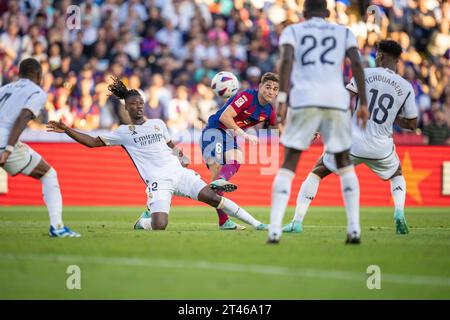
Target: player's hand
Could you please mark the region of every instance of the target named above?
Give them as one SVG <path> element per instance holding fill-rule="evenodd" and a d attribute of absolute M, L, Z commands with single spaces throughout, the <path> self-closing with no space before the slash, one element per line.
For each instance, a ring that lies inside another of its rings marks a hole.
<path fill-rule="evenodd" d="M 285 123 L 287 112 L 287 107 L 286 103 L 283 103 L 279 102 L 276 107 L 277 112 L 277 116 L 278 122 L 282 124 L 283 126 Z"/>
<path fill-rule="evenodd" d="M 320 138 L 320 133 L 318 132 L 316 132 L 313 137 L 313 141 L 316 140 Z"/>
<path fill-rule="evenodd" d="M 8 158 L 11 153 L 8 151 L 3 151 L 5 152 L 1 153 L 0 158 L 0 167 L 4 166 L 4 165 L 6 162 Z"/>
<path fill-rule="evenodd" d="M 189 163 L 190 165 L 190 160 L 187 156 L 183 155 L 183 156 L 179 158 L 179 160 L 181 164 L 184 168 L 188 167 Z"/>
<path fill-rule="evenodd" d="M 250 142 L 250 144 L 254 145 L 258 144 L 258 137 L 254 135 L 249 134 L 245 134 L 244 137 L 246 140 Z"/>
<path fill-rule="evenodd" d="M 358 109 L 356 114 L 357 122 L 358 126 L 363 127 L 361 128 L 365 129 L 366 125 L 369 115 L 367 105 L 363 105 L 361 104 Z"/>
<path fill-rule="evenodd" d="M 53 121 L 49 121 L 49 122 L 46 127 L 47 127 L 47 131 L 50 132 L 64 133 L 69 127 L 60 120 L 58 121 L 60 122 Z"/>
<path fill-rule="evenodd" d="M 280 137 L 283 133 L 285 128 L 285 125 L 281 123 L 278 123 L 278 127 L 279 135 Z"/>

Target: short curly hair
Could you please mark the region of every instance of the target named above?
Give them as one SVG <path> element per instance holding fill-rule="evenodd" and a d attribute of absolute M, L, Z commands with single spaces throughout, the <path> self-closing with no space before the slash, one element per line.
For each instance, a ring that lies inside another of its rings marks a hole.
<path fill-rule="evenodd" d="M 402 46 L 401 48 L 400 44 L 393 40 L 384 40 L 379 42 L 377 46 L 377 50 L 382 53 L 387 54 L 391 56 L 396 59 L 399 59 L 403 51 Z"/>
<path fill-rule="evenodd" d="M 323 11 L 327 10 L 327 1 L 325 0 L 306 0 L 304 4 L 304 11 L 307 12 L 312 12 Z"/>

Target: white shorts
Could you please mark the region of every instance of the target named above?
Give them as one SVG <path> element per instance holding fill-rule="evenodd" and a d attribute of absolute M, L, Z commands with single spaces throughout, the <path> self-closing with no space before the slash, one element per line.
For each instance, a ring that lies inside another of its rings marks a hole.
<path fill-rule="evenodd" d="M 357 157 L 353 155 L 350 155 L 350 159 L 355 166 L 363 163 L 367 165 L 373 172 L 383 180 L 387 180 L 392 177 L 399 167 L 400 161 L 395 151 L 393 151 L 390 155 L 385 158 L 381 159 L 372 159 Z M 335 172 L 337 171 L 334 155 L 326 153 L 324 153 L 323 158 L 323 163 L 330 171 Z"/>
<path fill-rule="evenodd" d="M 182 168 L 173 173 L 171 177 L 154 178 L 148 185 L 146 190 L 147 194 L 147 206 L 150 212 L 150 213 L 159 212 L 169 213 L 173 194 L 180 196 L 187 197 L 196 200 L 200 191 L 207 185 L 201 178 L 199 174 L 190 169 Z"/>
<path fill-rule="evenodd" d="M 39 154 L 26 144 L 19 141 L 15 146 L 13 151 L 8 158 L 3 168 L 7 172 L 12 176 L 18 175 L 19 174 L 30 175 L 33 170 L 34 170 L 41 160 L 42 158 Z M 1 152 L 5 151 L 0 149 L 0 153 Z"/>
<path fill-rule="evenodd" d="M 297 109 L 289 109 L 287 115 L 286 126 L 282 135 L 281 140 L 282 144 L 286 147 L 298 150 L 307 150 L 316 132 L 320 132 L 324 143 L 326 152 L 331 153 L 338 153 L 350 149 L 351 145 L 351 115 L 349 110 L 330 109 L 314 107 L 305 107 Z"/>

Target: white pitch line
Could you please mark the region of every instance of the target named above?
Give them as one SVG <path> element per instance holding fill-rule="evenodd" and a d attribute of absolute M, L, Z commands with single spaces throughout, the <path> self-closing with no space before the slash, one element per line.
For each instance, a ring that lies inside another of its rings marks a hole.
<path fill-rule="evenodd" d="M 446 231 L 450 230 L 450 228 L 446 227 L 410 227 L 411 230 L 439 230 Z M 341 226 L 337 226 L 317 225 L 311 225 L 305 224 L 307 225 L 303 225 L 303 228 L 338 228 L 342 229 L 347 227 L 343 225 Z M 361 228 L 364 230 L 373 228 L 378 229 L 389 230 L 393 230 L 396 228 L 392 227 L 374 226 L 366 226 Z"/>
<path fill-rule="evenodd" d="M 186 269 L 197 269 L 221 271 L 244 273 L 250 273 L 305 278 L 314 278 L 365 282 L 367 277 L 365 272 L 358 273 L 354 272 L 330 270 L 316 270 L 310 269 L 292 268 L 270 265 L 253 265 L 226 263 L 218 263 L 206 261 L 173 260 L 157 259 L 132 258 L 120 257 L 115 258 L 107 257 L 80 256 L 72 255 L 27 254 L 5 253 L 0 253 L 0 264 L 2 260 L 34 260 L 80 264 L 80 263 L 106 265 L 112 265 L 138 267 Z M 388 274 L 381 272 L 381 281 L 395 284 L 446 287 L 450 287 L 450 278 L 446 277 L 413 275 Z"/>
<path fill-rule="evenodd" d="M 348 227 L 345 225 L 338 226 L 336 225 L 314 225 L 304 224 L 306 225 L 302 225 L 303 229 L 313 228 L 334 229 L 345 229 Z M 433 230 L 450 231 L 450 227 L 410 227 L 411 230 Z M 395 227 L 375 226 L 365 226 L 361 229 L 370 231 L 371 228 L 377 229 L 390 230 L 395 230 Z M 210 225 L 215 226 L 218 224 L 216 223 L 208 223 L 200 222 L 202 223 L 197 223 L 197 225 Z"/>

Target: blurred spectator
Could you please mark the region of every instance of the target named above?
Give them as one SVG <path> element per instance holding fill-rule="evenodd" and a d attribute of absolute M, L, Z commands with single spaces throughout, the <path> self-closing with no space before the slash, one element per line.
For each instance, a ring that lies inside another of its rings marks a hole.
<path fill-rule="evenodd" d="M 20 10 L 19 1 L 14 1 L 10 0 L 9 2 L 8 0 L 8 9 L 2 16 L 3 25 L 8 26 L 11 21 L 12 18 L 14 17 L 18 29 L 22 34 L 26 34 L 28 30 L 29 21 L 27 16 L 21 11 Z"/>
<path fill-rule="evenodd" d="M 34 43 L 39 42 L 43 45 L 44 50 L 47 50 L 48 42 L 45 36 L 41 34 L 41 30 L 37 24 L 33 24 L 31 25 L 30 25 L 29 29 L 26 35 L 24 35 L 22 45 L 22 58 L 30 57 L 33 53 L 34 47 L 33 48 Z"/>
<path fill-rule="evenodd" d="M 278 54 L 278 40 L 282 30 L 288 24 L 302 21 L 303 0 L 102 0 L 70 1 L 33 0 L 29 1 L 7 1 L 7 11 L 2 12 L 0 18 L 0 85 L 17 80 L 17 65 L 21 59 L 32 56 L 42 61 L 45 71 L 44 80 L 49 96 L 44 115 L 37 120 L 45 122 L 52 118 L 65 119 L 69 125 L 84 129 L 111 128 L 130 121 L 122 102 L 108 95 L 107 85 L 112 75 L 120 77 L 129 85 L 141 90 L 145 97 L 145 113 L 148 118 L 162 118 L 173 131 L 201 129 L 210 114 L 224 103 L 215 98 L 209 87 L 211 79 L 219 70 L 233 71 L 240 80 L 241 89 L 257 88 L 262 72 L 275 71 Z M 375 64 L 376 42 L 384 38 L 393 38 L 405 49 L 398 67 L 398 73 L 413 84 L 420 115 L 420 129 L 434 125 L 440 111 L 450 124 L 450 27 L 450 1 L 422 0 L 327 0 L 331 21 L 347 25 L 356 35 L 364 65 L 372 68 Z M 66 25 L 67 9 L 71 4 L 80 5 L 82 30 L 69 30 Z M 366 14 L 367 7 L 372 4 L 378 5 L 382 12 L 381 24 L 377 25 L 373 15 Z M 345 82 L 351 78 L 351 67 L 347 63 L 343 66 Z M 44 128 L 36 124 L 32 128 Z"/>
<path fill-rule="evenodd" d="M 71 52 L 71 61 L 70 70 L 76 72 L 82 69 L 85 64 L 86 64 L 87 60 L 84 54 L 83 53 L 83 45 L 80 41 L 76 41 L 72 43 Z"/>
<path fill-rule="evenodd" d="M 22 52 L 22 38 L 19 34 L 19 24 L 16 16 L 12 16 L 7 20 L 6 27 L 6 31 L 0 35 L 0 40 L 1 48 L 6 51 L 8 55 L 14 59 L 18 58 Z"/>
<path fill-rule="evenodd" d="M 176 90 L 175 98 L 172 99 L 169 104 L 168 120 L 167 122 L 169 127 L 173 133 L 181 132 L 188 129 L 193 122 L 193 110 L 191 105 L 188 99 L 188 93 L 187 88 L 183 86 L 179 86 Z"/>
<path fill-rule="evenodd" d="M 423 130 L 423 133 L 425 137 L 425 144 L 434 145 L 450 145 L 450 128 L 445 120 L 444 114 L 441 110 L 436 110 L 433 114 L 433 118 L 430 124 L 426 125 Z"/>
<path fill-rule="evenodd" d="M 202 83 L 198 83 L 196 90 L 196 93 L 193 100 L 195 117 L 194 118 L 194 127 L 198 129 L 202 129 L 206 125 L 208 118 L 218 110 L 218 104 L 214 98 L 214 93 L 210 87 Z"/>
<path fill-rule="evenodd" d="M 167 110 L 161 102 L 157 95 L 152 95 L 145 104 L 145 108 L 144 112 L 146 117 L 150 119 L 160 119 L 166 122 L 168 118 L 167 114 Z"/>

